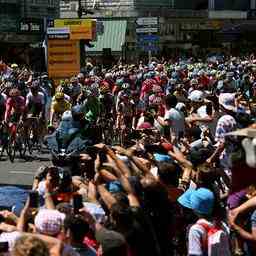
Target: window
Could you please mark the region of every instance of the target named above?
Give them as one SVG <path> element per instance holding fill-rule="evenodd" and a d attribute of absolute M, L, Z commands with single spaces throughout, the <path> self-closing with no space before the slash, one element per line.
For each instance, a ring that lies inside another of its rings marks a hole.
<path fill-rule="evenodd" d="M 48 5 L 50 6 L 54 6 L 55 4 L 55 0 L 48 0 Z"/>

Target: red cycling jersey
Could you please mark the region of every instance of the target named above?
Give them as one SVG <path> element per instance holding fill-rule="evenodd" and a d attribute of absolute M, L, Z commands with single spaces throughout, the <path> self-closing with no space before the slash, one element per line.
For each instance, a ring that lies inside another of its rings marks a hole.
<path fill-rule="evenodd" d="M 14 98 L 8 98 L 6 102 L 5 120 L 8 120 L 10 118 L 11 114 L 16 113 L 20 114 L 24 113 L 26 105 L 26 103 L 25 98 L 21 96 L 18 96 Z"/>

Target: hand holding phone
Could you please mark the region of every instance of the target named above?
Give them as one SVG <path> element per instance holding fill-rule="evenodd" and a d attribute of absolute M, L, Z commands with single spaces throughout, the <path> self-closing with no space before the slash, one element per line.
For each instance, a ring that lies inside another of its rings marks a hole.
<path fill-rule="evenodd" d="M 39 193 L 36 191 L 30 191 L 29 194 L 29 207 L 32 208 L 38 208 L 39 206 Z"/>
<path fill-rule="evenodd" d="M 75 194 L 73 197 L 73 206 L 74 214 L 79 214 L 79 210 L 83 208 L 84 207 L 83 202 L 83 200 L 82 195 L 78 194 Z"/>

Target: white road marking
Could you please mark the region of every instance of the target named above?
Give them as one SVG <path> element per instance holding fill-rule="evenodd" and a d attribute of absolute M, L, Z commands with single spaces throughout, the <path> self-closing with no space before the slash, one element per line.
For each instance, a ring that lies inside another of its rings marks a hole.
<path fill-rule="evenodd" d="M 36 174 L 34 172 L 20 171 L 11 171 L 8 173 L 15 174 L 21 174 L 32 175 Z"/>

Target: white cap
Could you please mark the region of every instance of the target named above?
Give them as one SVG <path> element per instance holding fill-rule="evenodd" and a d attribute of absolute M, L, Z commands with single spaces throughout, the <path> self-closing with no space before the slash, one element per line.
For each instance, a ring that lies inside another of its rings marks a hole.
<path fill-rule="evenodd" d="M 219 104 L 223 107 L 228 110 L 234 111 L 235 109 L 235 94 L 233 93 L 223 93 L 219 95 Z"/>
<path fill-rule="evenodd" d="M 203 92 L 198 90 L 193 90 L 195 91 L 192 91 L 188 97 L 188 99 L 189 99 L 193 102 L 203 102 L 205 98 L 205 96 Z"/>

